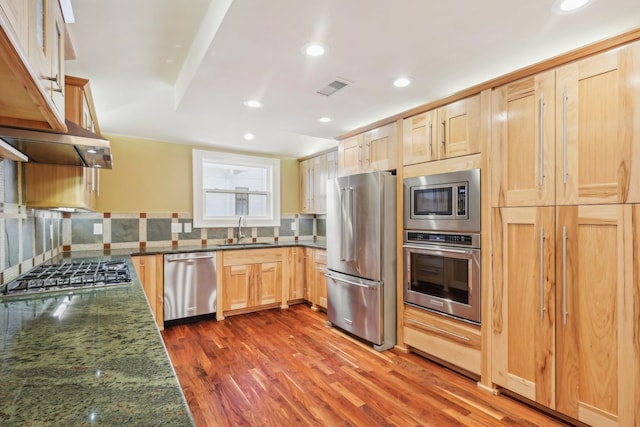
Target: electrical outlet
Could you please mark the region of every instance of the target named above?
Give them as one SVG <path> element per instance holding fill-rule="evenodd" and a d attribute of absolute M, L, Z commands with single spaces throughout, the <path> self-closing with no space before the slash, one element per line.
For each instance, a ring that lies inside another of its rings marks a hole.
<path fill-rule="evenodd" d="M 294 231 L 296 230 L 296 222 L 294 221 L 295 222 L 291 222 L 291 230 Z"/>
<path fill-rule="evenodd" d="M 96 235 L 102 235 L 103 233 L 103 224 L 101 223 L 94 223 L 93 226 L 93 234 Z"/>
<path fill-rule="evenodd" d="M 190 223 L 184 223 L 184 233 L 190 233 L 192 230 L 192 224 Z"/>

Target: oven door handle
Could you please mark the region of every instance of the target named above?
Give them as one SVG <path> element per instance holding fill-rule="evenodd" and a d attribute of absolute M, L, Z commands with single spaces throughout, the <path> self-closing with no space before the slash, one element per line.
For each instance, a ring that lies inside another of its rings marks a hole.
<path fill-rule="evenodd" d="M 478 252 L 480 249 L 461 250 L 463 249 L 448 248 L 433 246 L 403 245 L 403 248 L 408 249 L 426 250 L 442 252 L 449 253 L 454 253 L 467 255 L 471 255 Z"/>

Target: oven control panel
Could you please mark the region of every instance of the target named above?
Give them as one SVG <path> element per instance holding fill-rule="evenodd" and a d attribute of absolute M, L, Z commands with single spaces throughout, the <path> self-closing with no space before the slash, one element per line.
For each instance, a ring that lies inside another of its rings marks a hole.
<path fill-rule="evenodd" d="M 404 239 L 405 243 L 421 243 L 426 244 L 449 245 L 476 248 L 480 248 L 480 235 L 476 233 L 466 234 L 445 233 L 418 231 L 409 231 L 405 230 L 405 234 Z"/>

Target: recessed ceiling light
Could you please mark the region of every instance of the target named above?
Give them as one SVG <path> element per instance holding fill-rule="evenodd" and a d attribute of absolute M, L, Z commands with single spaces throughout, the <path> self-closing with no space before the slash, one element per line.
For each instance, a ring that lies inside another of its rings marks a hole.
<path fill-rule="evenodd" d="M 244 105 L 249 107 L 252 108 L 260 108 L 262 105 L 262 103 L 256 100 L 248 100 L 244 102 Z"/>
<path fill-rule="evenodd" d="M 326 47 L 321 44 L 316 43 L 312 43 L 305 46 L 305 53 L 309 56 L 315 57 L 322 56 L 326 51 Z"/>
<path fill-rule="evenodd" d="M 553 5 L 552 8 L 553 11 L 558 14 L 566 14 L 575 12 L 584 8 L 591 4 L 595 0 L 556 0 Z"/>
<path fill-rule="evenodd" d="M 247 140 L 253 140 L 255 137 L 256 136 L 252 133 L 245 133 L 244 135 L 244 139 Z"/>
<path fill-rule="evenodd" d="M 397 79 L 393 81 L 393 85 L 396 87 L 400 88 L 405 87 L 411 84 L 411 80 L 408 78 L 403 77 L 401 78 L 397 78 Z"/>
<path fill-rule="evenodd" d="M 318 120 L 319 122 L 324 123 L 328 123 L 332 121 L 332 118 L 330 117 L 324 116 L 326 117 L 320 117 Z"/>

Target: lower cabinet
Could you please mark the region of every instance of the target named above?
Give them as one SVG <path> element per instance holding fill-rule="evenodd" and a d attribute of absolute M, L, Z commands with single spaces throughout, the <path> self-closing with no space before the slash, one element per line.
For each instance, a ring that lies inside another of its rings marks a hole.
<path fill-rule="evenodd" d="M 327 309 L 327 297 L 326 274 L 327 270 L 326 263 L 326 250 L 317 248 L 304 248 L 304 282 L 303 299 L 311 303 L 312 310 Z"/>
<path fill-rule="evenodd" d="M 481 372 L 481 327 L 453 319 L 408 305 L 404 306 L 403 332 L 405 344 L 413 348 L 447 363 L 479 376 Z"/>
<path fill-rule="evenodd" d="M 291 247 L 286 248 L 288 268 L 287 266 L 286 276 L 288 283 L 288 303 L 302 302 L 305 298 L 304 293 L 305 280 L 304 271 L 304 265 L 305 259 L 304 252 L 305 248 L 299 247 Z"/>
<path fill-rule="evenodd" d="M 313 272 L 314 278 L 315 296 L 312 302 L 314 306 L 322 308 L 326 310 L 327 308 L 327 282 L 326 275 L 327 271 L 326 250 L 316 248 L 314 251 L 314 268 Z"/>
<path fill-rule="evenodd" d="M 285 259 L 284 253 L 287 249 L 278 248 L 274 249 L 258 249 L 221 251 L 223 268 L 222 275 L 222 307 L 225 315 L 252 311 L 257 308 L 268 308 L 279 305 L 282 301 L 283 277 L 283 263 Z"/>
<path fill-rule="evenodd" d="M 161 331 L 164 327 L 164 301 L 163 262 L 163 254 L 155 255 L 133 256 L 131 258 L 139 278 L 141 282 L 148 301 L 157 323 Z"/>
<path fill-rule="evenodd" d="M 640 205 L 588 205 L 553 207 L 498 208 L 493 211 L 493 245 L 494 255 L 492 333 L 492 377 L 495 384 L 590 425 L 599 426 L 633 426 L 640 418 L 640 332 L 640 287 L 638 282 L 640 231 L 636 225 L 640 219 Z"/>

